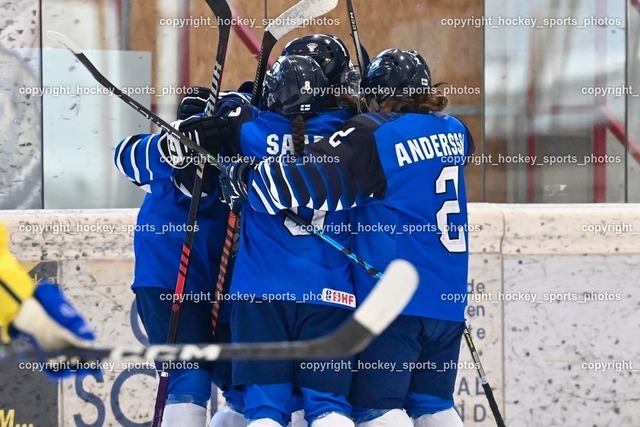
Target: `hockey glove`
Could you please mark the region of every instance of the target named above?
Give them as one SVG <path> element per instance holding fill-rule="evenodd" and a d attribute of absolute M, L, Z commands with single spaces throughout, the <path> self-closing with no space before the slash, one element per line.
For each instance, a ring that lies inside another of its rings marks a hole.
<path fill-rule="evenodd" d="M 253 165 L 251 163 L 237 162 L 229 165 L 220 173 L 220 186 L 222 199 L 230 208 L 233 212 L 238 213 L 243 203 L 248 197 L 247 187 L 245 181 L 246 174 Z"/>
<path fill-rule="evenodd" d="M 95 340 L 95 336 L 90 326 L 65 297 L 58 284 L 43 281 L 35 289 L 33 296 L 24 300 L 16 317 L 8 330 L 13 337 L 23 335 L 39 350 L 50 352 L 77 347 L 86 348 Z M 98 372 L 97 368 L 89 369 L 85 367 L 80 367 L 70 362 L 62 362 L 58 364 L 48 362 L 42 365 L 44 372 L 54 379 L 63 378 L 75 373 Z"/>
<path fill-rule="evenodd" d="M 194 115 L 204 113 L 207 101 L 211 93 L 210 89 L 202 87 L 194 87 L 190 89 L 190 94 L 184 97 L 180 102 L 177 112 L 177 120 L 185 120 Z"/>
<path fill-rule="evenodd" d="M 177 129 L 194 142 L 215 156 L 220 152 L 225 141 L 231 137 L 232 133 L 231 126 L 229 120 L 224 118 L 214 117 L 193 116 L 185 120 L 179 120 L 171 124 Z M 198 153 L 181 144 L 178 139 L 164 133 L 159 142 L 159 149 L 162 156 L 166 162 L 176 169 L 181 169 L 192 163 L 198 164 L 207 162 L 206 158 Z"/>
<path fill-rule="evenodd" d="M 11 325 L 17 332 L 24 334 L 40 349 L 44 351 L 53 351 L 73 347 L 88 347 L 91 342 L 95 340 L 95 336 L 90 326 L 66 298 L 57 284 L 48 282 L 43 282 L 36 287 L 32 297 L 24 300 L 16 317 Z"/>

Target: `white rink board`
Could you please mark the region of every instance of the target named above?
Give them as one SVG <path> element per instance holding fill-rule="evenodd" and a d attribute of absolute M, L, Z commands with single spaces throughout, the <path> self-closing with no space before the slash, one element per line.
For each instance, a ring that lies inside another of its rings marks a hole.
<path fill-rule="evenodd" d="M 516 205 L 470 204 L 470 284 L 476 292 L 470 300 L 469 324 L 483 364 L 509 427 L 543 425 L 635 426 L 640 424 L 640 291 L 636 278 L 640 260 L 640 205 Z M 125 228 L 135 224 L 135 210 L 85 211 L 1 211 L 0 220 L 11 230 L 11 247 L 21 261 L 58 260 L 65 288 L 98 331 L 101 344 L 124 344 L 137 342 L 128 320 L 133 297 L 129 287 L 132 264 L 132 238 Z M 156 381 L 142 372 L 126 378 L 120 371 L 104 374 L 102 383 L 87 377 L 80 387 L 70 379 L 62 387 L 61 427 L 79 425 L 73 417 L 78 414 L 88 425 L 124 425 L 115 421 L 114 412 L 120 411 L 130 422 L 141 423 L 150 419 Z M 462 366 L 457 380 L 456 405 L 465 418 L 465 426 L 495 426 L 474 369 Z M 615 300 L 582 302 L 587 294 L 600 299 L 606 293 Z M 468 350 L 463 342 L 460 363 L 472 363 Z M 545 296 L 566 295 L 564 302 L 543 301 Z M 45 231 L 32 231 L 36 224 Z M 595 362 L 608 364 L 595 369 Z M 101 414 L 103 424 L 94 424 Z"/>

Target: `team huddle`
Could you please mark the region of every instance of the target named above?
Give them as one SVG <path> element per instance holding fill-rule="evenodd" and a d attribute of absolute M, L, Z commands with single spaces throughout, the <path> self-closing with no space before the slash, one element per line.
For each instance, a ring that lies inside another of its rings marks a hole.
<path fill-rule="evenodd" d="M 175 307 L 176 263 L 183 251 L 184 227 L 166 227 L 185 223 L 193 196 L 194 178 L 202 173 L 201 199 L 191 247 L 188 279 L 181 300 L 176 343 L 241 343 L 303 341 L 325 336 L 344 323 L 375 286 L 380 274 L 345 257 L 346 248 L 382 272 L 397 257 L 411 262 L 419 272 L 420 286 L 400 316 L 361 353 L 342 359 L 289 361 L 251 360 L 199 363 L 196 369 L 172 369 L 161 408 L 162 426 L 204 426 L 212 382 L 222 390 L 228 407 L 211 418 L 210 427 L 267 426 L 356 427 L 462 427 L 453 398 L 466 301 L 447 297 L 466 293 L 468 267 L 467 206 L 463 164 L 474 151 L 473 137 L 461 121 L 442 112 L 449 101 L 433 82 L 426 60 L 417 52 L 390 48 L 375 56 L 362 75 L 353 65 L 343 42 L 332 35 L 313 34 L 290 41 L 265 77 L 260 104 L 253 106 L 250 85 L 220 94 L 213 115 L 204 113 L 209 93 L 205 88 L 181 100 L 173 126 L 215 157 L 243 160 L 221 166 L 206 163 L 201 171 L 197 153 L 167 133 L 133 135 L 121 141 L 113 154 L 116 167 L 147 194 L 138 214 L 134 241 L 135 267 L 133 284 L 137 308 L 151 344 L 166 344 Z M 7 235 L 0 227 L 0 322 L 5 342 L 9 333 L 30 335 L 36 345 L 44 350 L 89 345 L 95 335 L 54 284 L 34 286 L 7 250 Z M 224 242 L 232 216 L 241 217 L 233 243 Z M 425 232 L 403 233 L 410 225 L 428 225 Z M 317 237 L 316 229 L 331 235 L 333 247 Z M 216 296 L 212 299 L 188 298 L 190 294 Z M 218 275 L 224 276 L 224 287 L 215 288 Z M 228 265 L 219 261 L 229 254 Z"/>
<path fill-rule="evenodd" d="M 208 163 L 204 168 L 204 180 L 186 292 L 205 292 L 214 289 L 230 211 L 241 217 L 223 292 L 233 295 L 272 295 L 270 299 L 255 298 L 217 299 L 224 300 L 212 327 L 211 301 L 183 301 L 177 343 L 295 341 L 322 337 L 339 327 L 376 284 L 376 278 L 318 238 L 312 229 L 329 230 L 332 238 L 382 271 L 396 257 L 412 262 L 420 274 L 420 287 L 400 317 L 363 352 L 349 358 L 331 360 L 332 365 L 348 369 L 312 369 L 315 361 L 232 361 L 171 372 L 162 426 L 204 426 L 212 380 L 223 392 L 228 408 L 215 414 L 210 426 L 405 427 L 462 426 L 453 401 L 456 370 L 440 368 L 457 363 L 464 322 L 465 304 L 441 296 L 466 292 L 468 261 L 466 196 L 463 165 L 475 147 L 470 133 L 461 121 L 442 112 L 448 101 L 432 82 L 428 64 L 418 52 L 389 49 L 374 57 L 362 76 L 353 65 L 343 42 L 332 35 L 314 34 L 290 41 L 266 76 L 259 106 L 251 105 L 250 86 L 221 94 L 213 117 L 205 115 L 206 89 L 181 101 L 175 127 L 216 157 L 246 160 L 229 164 L 221 172 Z M 129 136 L 117 146 L 114 157 L 117 168 L 147 193 L 137 219 L 140 230 L 146 224 L 184 223 L 187 216 L 199 155 L 164 133 Z M 183 233 L 138 233 L 134 234 L 135 270 L 133 285 L 137 307 L 152 344 L 166 343 L 172 295 L 175 285 L 175 264 L 181 252 Z M 362 225 L 383 223 L 402 229 L 409 224 L 436 224 L 438 232 L 418 233 L 350 232 Z M 434 369 L 377 369 L 382 364 L 407 365 Z M 307 222 L 302 225 L 283 213 L 286 208 Z"/>

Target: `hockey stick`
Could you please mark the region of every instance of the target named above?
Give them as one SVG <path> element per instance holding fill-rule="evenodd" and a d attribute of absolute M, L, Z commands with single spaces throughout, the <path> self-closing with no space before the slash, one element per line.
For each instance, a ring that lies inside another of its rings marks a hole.
<path fill-rule="evenodd" d="M 473 359 L 476 365 L 483 389 L 487 398 L 492 413 L 496 421 L 497 427 L 506 427 L 491 387 L 489 383 L 478 353 L 476 349 L 466 323 L 465 324 L 464 332 L 463 332 L 465 340 L 470 351 Z"/>
<path fill-rule="evenodd" d="M 181 296 L 185 293 L 186 282 L 189 270 L 192 248 L 197 228 L 197 219 L 202 193 L 202 187 L 205 170 L 205 162 L 201 162 L 197 165 L 188 213 L 188 225 L 183 244 L 174 292 L 175 296 Z M 222 23 L 219 27 L 218 45 L 212 75 L 211 92 L 206 104 L 205 115 L 209 116 L 213 114 L 220 89 L 222 76 L 230 32 L 231 12 L 226 0 L 205 0 L 215 16 Z M 162 422 L 167 397 L 170 374 L 169 366 L 164 363 L 160 376 L 155 403 L 152 427 L 159 427 Z M 174 298 L 171 310 L 166 342 L 168 344 L 174 344 L 177 338 L 180 320 L 182 298 Z M 221 265 L 224 261 L 226 270 L 226 260 L 223 253 Z M 233 220 L 230 215 L 229 224 Z"/>
<path fill-rule="evenodd" d="M 212 76 L 211 93 L 205 109 L 205 115 L 210 116 L 215 112 L 221 85 L 222 75 L 231 28 L 233 14 L 226 0 L 205 0 L 216 17 L 223 18 L 223 23 L 220 27 L 220 32 L 215 64 Z M 223 291 L 230 257 L 233 244 L 233 238 L 237 231 L 238 221 L 238 215 L 231 210 L 228 216 L 226 232 L 219 264 L 219 271 L 216 281 L 214 302 L 211 312 L 211 320 L 212 334 L 215 334 L 220 306 L 220 298 Z M 199 168 L 204 168 L 204 163 L 200 163 Z"/>
<path fill-rule="evenodd" d="M 479 355 L 476 349 L 466 323 L 463 334 L 477 368 L 478 374 L 481 380 L 481 383 L 498 427 L 506 427 L 492 390 L 487 378 L 486 373 L 481 363 Z M 313 233 L 347 256 L 351 260 L 367 271 L 368 274 L 377 279 L 383 279 L 384 275 L 376 269 L 367 263 L 336 241 L 325 235 L 319 230 L 316 229 L 315 226 L 310 226 Z M 305 226 L 305 230 L 310 228 L 304 221 L 299 221 L 299 217 L 295 218 L 290 216 L 290 218 L 298 223 L 298 225 Z"/>
<path fill-rule="evenodd" d="M 354 42 L 355 47 L 356 51 L 356 55 L 360 71 L 361 78 L 364 78 L 365 68 L 365 63 L 358 31 L 356 19 L 353 7 L 352 0 L 346 0 L 347 8 L 349 16 L 351 27 L 351 35 Z"/>
<path fill-rule="evenodd" d="M 331 5 L 334 0 L 302 0 L 275 19 L 276 26 L 268 25 L 264 34 L 253 89 L 252 105 L 257 106 L 259 102 L 256 98 L 256 88 L 260 86 L 266 72 L 269 56 L 277 41 L 285 35 L 306 21 L 321 15 L 333 9 L 337 4 L 337 0 Z M 215 334 L 220 304 L 219 298 L 223 291 L 228 264 L 233 245 L 233 239 L 238 229 L 238 214 L 231 211 L 228 218 L 226 234 L 220 264 L 219 272 L 216 284 L 216 296 L 212 313 L 212 326 Z M 211 104 L 212 98 L 210 97 L 207 107 Z M 284 21 L 288 25 L 281 25 Z"/>
<path fill-rule="evenodd" d="M 103 360 L 132 360 L 181 361 L 208 361 L 236 359 L 261 360 L 265 359 L 276 360 L 324 359 L 347 357 L 362 350 L 390 324 L 402 311 L 411 299 L 418 285 L 418 275 L 415 269 L 409 262 L 402 260 L 394 260 L 385 271 L 384 278 L 379 281 L 368 296 L 357 308 L 349 319 L 333 332 L 325 336 L 312 340 L 258 343 L 157 345 L 147 346 L 129 346 L 106 348 L 72 348 L 42 355 L 32 351 L 21 353 L 11 352 L 11 347 L 0 347 L 0 359 L 5 357 L 14 360 L 23 360 L 44 359 L 50 368 L 57 366 L 64 369 L 83 368 L 82 364 Z"/>
<path fill-rule="evenodd" d="M 105 76 L 100 73 L 77 45 L 63 34 L 49 30 L 47 35 L 71 51 L 74 55 L 88 70 L 98 82 L 137 111 L 187 147 L 207 157 L 208 162 L 222 171 L 223 166 L 216 157 L 200 146 L 192 141 L 145 107 L 124 93 L 110 82 Z M 381 273 L 348 249 L 327 235 L 321 230 L 310 225 L 291 210 L 282 210 L 284 214 L 299 225 L 304 225 L 306 229 L 311 229 L 314 234 L 342 253 L 352 261 L 363 268 L 374 277 L 378 277 Z M 491 408 L 497 421 L 502 420 L 493 393 L 488 393 L 487 397 Z M 467 331 L 465 338 L 471 338 Z M 478 374 L 482 377 L 484 370 Z M 503 427 L 504 425 L 498 424 L 499 427 Z M 487 381 L 487 387 L 491 387 Z"/>
<path fill-rule="evenodd" d="M 263 37 L 260 52 L 258 59 L 258 64 L 254 81 L 252 95 L 252 105 L 259 106 L 262 93 L 262 85 L 267 69 L 268 59 L 273 48 L 277 42 L 285 35 L 293 30 L 302 26 L 311 19 L 321 16 L 335 8 L 338 4 L 338 0 L 302 0 L 287 10 L 266 27 Z"/>
<path fill-rule="evenodd" d="M 473 342 L 472 337 L 465 322 L 463 335 L 470 351 L 472 358 L 476 364 L 478 374 L 481 380 L 481 383 L 498 427 L 505 427 L 504 422 L 492 390 L 489 383 L 478 353 Z M 357 58 L 361 74 L 361 78 L 364 78 L 365 70 L 365 61 L 363 53 L 363 47 L 360 40 L 352 0 L 346 0 L 347 8 L 351 26 L 351 35 L 353 39 L 356 51 Z M 372 277 L 381 278 L 381 274 L 371 267 L 363 266 Z"/>
<path fill-rule="evenodd" d="M 474 345 L 471 334 L 469 332 L 466 322 L 463 334 L 469 348 L 472 357 L 476 365 L 478 374 L 481 380 L 481 383 L 498 427 L 505 427 L 505 425 L 494 395 L 481 362 L 479 355 Z M 286 210 L 283 212 L 300 226 L 304 226 L 307 230 L 311 229 L 314 234 L 338 250 L 359 266 L 366 270 L 368 274 L 375 278 L 380 279 L 384 277 L 382 273 L 367 263 L 338 242 L 327 236 L 320 230 L 314 226 L 308 226 L 305 221 L 296 215 L 292 216 L 288 215 Z"/>
<path fill-rule="evenodd" d="M 180 143 L 206 157 L 208 162 L 220 170 L 224 171 L 224 165 L 214 156 L 205 149 L 191 140 L 168 123 L 135 100 L 125 94 L 108 80 L 91 62 L 82 52 L 82 51 L 76 44 L 63 34 L 49 30 L 47 36 L 56 41 L 66 48 L 70 50 L 73 54 L 87 69 L 98 82 L 122 100 L 174 138 L 178 139 Z M 281 210 L 285 215 L 299 225 L 304 225 L 306 229 L 310 226 L 314 234 L 341 252 L 355 263 L 368 271 L 374 268 L 347 248 L 337 242 L 327 235 L 321 230 L 311 226 L 303 219 L 291 210 Z"/>

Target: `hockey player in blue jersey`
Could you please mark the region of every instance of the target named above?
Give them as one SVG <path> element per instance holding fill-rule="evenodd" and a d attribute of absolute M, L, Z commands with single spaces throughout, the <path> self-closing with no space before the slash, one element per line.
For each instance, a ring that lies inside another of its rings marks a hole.
<path fill-rule="evenodd" d="M 365 427 L 458 427 L 463 425 L 454 408 L 453 396 L 460 342 L 464 326 L 465 303 L 448 298 L 451 294 L 466 293 L 468 262 L 466 194 L 463 165 L 474 149 L 472 137 L 465 125 L 455 117 L 441 113 L 448 103 L 446 97 L 432 85 L 430 71 L 424 59 L 415 52 L 390 49 L 378 55 L 368 67 L 362 86 L 370 95 L 370 107 L 381 112 L 361 115 L 349 120 L 331 136 L 306 147 L 304 158 L 275 167 L 269 161 L 256 164 L 238 163 L 228 166 L 222 180 L 225 194 L 247 200 L 256 212 L 275 214 L 281 209 L 305 206 L 328 211 L 340 211 L 354 207 L 353 251 L 381 271 L 394 258 L 405 258 L 417 266 L 420 276 L 420 286 L 415 296 L 399 318 L 358 357 L 360 366 L 376 366 L 381 362 L 394 363 L 396 370 L 361 369 L 355 374 L 350 396 L 357 425 Z M 362 300 L 376 283 L 364 270 L 354 268 L 354 282 L 358 300 Z M 331 163 L 317 161 L 325 158 L 336 159 Z M 409 369 L 418 362 L 422 362 L 420 369 Z M 413 232 L 418 224 L 425 232 Z"/>
<path fill-rule="evenodd" d="M 117 168 L 135 184 L 146 190 L 147 194 L 138 214 L 134 239 L 135 270 L 132 288 L 135 293 L 138 312 L 152 344 L 161 344 L 166 342 L 178 268 L 187 222 L 194 171 L 200 158 L 163 133 L 130 136 L 117 145 L 114 158 Z M 229 210 L 220 202 L 216 182 L 217 170 L 207 164 L 205 174 L 211 177 L 204 184 L 190 261 L 190 267 L 180 314 L 180 324 L 177 343 L 198 342 L 229 341 L 228 313 L 222 305 L 215 339 L 211 330 L 211 306 L 216 297 L 214 291 Z M 230 363 L 220 362 L 214 366 L 200 363 L 196 369 L 172 369 L 162 426 L 204 426 L 206 422 L 206 406 L 210 396 L 212 379 L 223 390 L 230 386 Z M 184 98 L 178 109 L 178 121 L 172 124 L 192 139 L 214 154 L 220 152 L 221 143 L 210 141 L 223 141 L 227 136 L 226 120 L 213 117 L 190 117 L 194 113 L 202 113 L 209 93 L 206 89 L 198 88 L 199 92 Z M 239 413 L 225 412 L 227 426 L 242 427 L 247 423 Z M 242 405 L 232 392 L 224 394 L 230 404 Z M 233 98 L 241 104 L 242 94 Z"/>
<path fill-rule="evenodd" d="M 239 251 L 235 263 L 230 293 L 239 296 L 232 309 L 232 338 L 234 342 L 279 341 L 303 340 L 319 337 L 335 329 L 349 316 L 355 301 L 348 262 L 338 254 L 331 251 L 319 242 L 305 229 L 295 224 L 283 215 L 270 215 L 245 208 L 242 213 Z M 353 114 L 350 108 L 326 108 L 337 103 L 328 93 L 328 81 L 317 62 L 307 57 L 291 55 L 280 57 L 265 79 L 263 99 L 268 111 L 246 108 L 234 113 L 241 124 L 238 130 L 239 150 L 242 155 L 258 159 L 266 158 L 270 167 L 277 168 L 301 154 L 305 146 L 331 133 Z M 245 391 L 245 416 L 253 427 L 286 426 L 290 420 L 292 389 L 301 391 L 305 417 L 311 427 L 331 427 L 354 426 L 349 416 L 351 408 L 347 396 L 352 376 L 350 369 L 316 372 L 310 369 L 307 362 L 235 361 L 233 365 L 234 385 L 243 386 Z M 315 224 L 323 227 L 337 240 L 348 246 L 350 238 L 348 230 L 349 219 L 347 212 L 330 214 L 300 207 L 299 214 Z M 348 62 L 344 62 L 342 70 L 348 73 Z M 352 359 L 340 359 L 346 367 Z"/>

